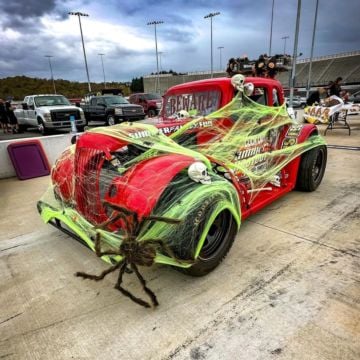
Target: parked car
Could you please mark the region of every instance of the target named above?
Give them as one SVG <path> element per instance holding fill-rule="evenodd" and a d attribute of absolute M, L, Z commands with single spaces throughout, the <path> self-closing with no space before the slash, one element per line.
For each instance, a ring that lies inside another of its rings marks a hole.
<path fill-rule="evenodd" d="M 162 103 L 162 99 L 161 95 L 154 93 L 137 93 L 130 95 L 129 99 L 130 103 L 141 105 L 143 107 L 145 114 L 151 117 L 158 115 L 161 109 Z"/>
<path fill-rule="evenodd" d="M 306 106 L 306 99 L 299 96 L 293 96 L 293 100 L 292 107 L 295 108 L 305 108 Z M 289 99 L 287 96 L 286 101 L 287 106 L 289 106 Z"/>
<path fill-rule="evenodd" d="M 137 266 L 151 266 L 154 262 L 175 266 L 192 276 L 203 276 L 215 269 L 230 250 L 242 221 L 295 188 L 307 192 L 316 190 L 324 175 L 327 157 L 327 148 L 315 125 L 294 123 L 283 107 L 272 108 L 274 93 L 280 105 L 284 103 L 283 91 L 279 81 L 266 78 L 247 78 L 245 84 L 242 75 L 232 77 L 203 80 L 177 85 L 169 89 L 164 96 L 164 104 L 156 126 L 144 123 L 121 124 L 108 128 L 93 129 L 80 136 L 74 149 L 67 149 L 57 162 L 52 172 L 52 190 L 37 205 L 43 219 L 87 245 L 113 266 L 98 276 L 81 273 L 77 275 L 98 281 L 116 269 L 121 269 L 116 288 L 136 302 L 141 303 L 121 287 L 121 280 L 127 265 L 132 268 L 142 283 L 154 306 L 158 304 L 138 272 Z"/>
<path fill-rule="evenodd" d="M 85 118 L 83 110 L 78 107 L 71 105 L 68 99 L 61 95 L 51 94 L 46 95 L 29 95 L 24 98 L 21 109 L 17 108 L 14 112 L 17 118 L 19 126 L 22 130 L 26 130 L 29 127 L 37 127 L 44 136 L 53 130 L 71 128 L 71 117 L 74 117 L 75 123 L 78 131 L 83 131 L 85 124 Z"/>
<path fill-rule="evenodd" d="M 107 95 L 103 96 L 93 96 L 88 104 L 82 105 L 82 108 L 84 112 L 87 123 L 91 121 L 102 121 L 108 125 L 114 125 L 121 122 L 126 121 L 132 121 L 141 120 L 145 118 L 145 114 L 143 110 L 142 106 L 129 103 L 123 96 Z"/>

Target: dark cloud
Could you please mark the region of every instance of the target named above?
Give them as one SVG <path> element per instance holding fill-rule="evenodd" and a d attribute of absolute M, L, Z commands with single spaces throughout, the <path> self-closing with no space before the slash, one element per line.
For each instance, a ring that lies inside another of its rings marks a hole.
<path fill-rule="evenodd" d="M 213 20 L 214 58 L 216 65 L 219 61 L 217 47 L 224 46 L 222 64 L 226 63 L 228 58 L 245 54 L 255 59 L 260 53 L 268 52 L 269 46 L 271 10 L 272 0 L 244 0 L 240 1 L 226 0 L 220 1 L 216 0 L 109 0 L 105 1 L 87 0 L 0 0 L 0 26 L 6 35 L 2 37 L 2 54 L 0 62 L 5 64 L 2 76 L 19 75 L 23 74 L 44 77 L 49 77 L 48 64 L 44 54 L 53 54 L 54 72 L 55 77 L 82 81 L 86 79 L 79 30 L 71 35 L 51 34 L 42 22 L 44 16 L 50 17 L 55 24 L 68 18 L 68 11 L 82 11 L 90 14 L 83 24 L 91 80 L 101 81 L 102 73 L 98 52 L 105 52 L 104 61 L 108 79 L 126 80 L 155 71 L 154 26 L 146 26 L 147 22 L 154 20 L 163 20 L 164 24 L 157 26 L 159 50 L 163 52 L 162 59 L 162 68 L 178 71 L 196 71 L 209 69 L 210 39 L 210 23 L 204 16 L 210 12 L 220 11 L 221 15 Z M 327 55 L 345 51 L 360 50 L 360 23 L 358 19 L 360 12 L 360 0 L 348 0 L 344 2 L 337 0 L 320 1 L 315 48 L 315 56 Z M 290 37 L 287 41 L 286 47 L 287 53 L 292 53 L 296 18 L 297 0 L 276 1 L 274 11 L 272 53 L 282 53 L 284 44 L 282 37 L 286 35 Z M 126 26 L 133 29 L 135 35 L 152 44 L 146 48 L 128 49 L 124 34 L 119 34 L 118 38 L 100 38 L 92 31 L 92 38 L 87 31 L 95 21 Z M 305 58 L 310 55 L 311 41 L 315 7 L 315 0 L 303 0 L 299 36 L 299 49 Z M 21 36 L 7 35 L 8 30 L 21 34 Z"/>

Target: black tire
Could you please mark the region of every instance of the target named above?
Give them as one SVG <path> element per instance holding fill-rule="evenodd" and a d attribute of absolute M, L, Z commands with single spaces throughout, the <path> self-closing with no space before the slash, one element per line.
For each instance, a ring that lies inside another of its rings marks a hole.
<path fill-rule="evenodd" d="M 206 235 L 205 241 L 194 265 L 189 268 L 179 268 L 180 271 L 188 275 L 198 277 L 206 275 L 216 268 L 226 256 L 230 249 L 233 243 L 237 233 L 237 225 L 235 220 L 229 210 L 222 210 L 217 216 L 211 225 L 209 230 Z M 198 238 L 198 242 L 204 230 L 202 226 L 199 226 Z M 206 221 L 203 221 L 203 226 L 205 226 Z M 205 212 L 203 216 L 205 217 Z"/>
<path fill-rule="evenodd" d="M 325 145 L 323 145 L 312 149 L 304 153 L 301 157 L 298 174 L 297 178 L 296 189 L 302 191 L 311 192 L 315 190 L 320 185 L 325 171 L 327 159 L 327 149 Z"/>
<path fill-rule="evenodd" d="M 116 119 L 114 114 L 108 114 L 106 120 L 106 124 L 107 126 L 111 126 L 116 124 L 119 122 Z"/>
<path fill-rule="evenodd" d="M 42 119 L 38 119 L 38 128 L 40 132 L 43 136 L 48 135 L 50 134 L 50 130 L 45 126 L 45 124 Z"/>
<path fill-rule="evenodd" d="M 148 112 L 148 117 L 152 117 L 156 116 L 156 110 L 154 109 L 149 109 Z"/>

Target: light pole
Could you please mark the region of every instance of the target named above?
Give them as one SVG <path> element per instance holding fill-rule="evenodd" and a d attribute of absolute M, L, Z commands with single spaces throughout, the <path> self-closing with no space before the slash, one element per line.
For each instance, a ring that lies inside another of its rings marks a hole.
<path fill-rule="evenodd" d="M 214 13 L 210 13 L 205 16 L 204 15 L 204 19 L 210 18 L 211 28 L 211 79 L 213 76 L 213 39 L 212 22 L 212 18 L 220 14 L 220 12 L 216 12 Z"/>
<path fill-rule="evenodd" d="M 104 67 L 103 56 L 106 54 L 102 53 L 97 54 L 101 57 L 101 61 L 103 74 L 104 82 L 104 87 L 106 90 L 106 83 L 105 72 Z"/>
<path fill-rule="evenodd" d="M 284 36 L 280 38 L 284 40 L 284 46 L 283 55 L 286 55 L 286 40 L 289 39 L 289 36 Z"/>
<path fill-rule="evenodd" d="M 164 52 L 158 52 L 159 58 L 159 65 L 160 73 L 162 70 L 161 57 L 163 53 Z"/>
<path fill-rule="evenodd" d="M 91 91 L 91 87 L 89 75 L 88 67 L 87 63 L 85 47 L 84 42 L 82 28 L 81 24 L 81 20 L 80 18 L 81 16 L 88 17 L 89 15 L 84 13 L 78 12 L 70 12 L 67 14 L 78 16 L 79 23 L 81 36 L 83 50 L 85 65 L 87 77 L 88 83 L 88 89 L 90 93 Z"/>
<path fill-rule="evenodd" d="M 157 36 L 156 25 L 162 24 L 165 22 L 161 21 L 159 21 L 153 20 L 155 21 L 148 22 L 147 25 L 154 25 L 155 33 L 155 42 L 156 56 L 157 74 L 155 85 L 155 92 L 158 93 L 160 92 L 160 88 L 159 71 L 159 64 L 158 53 L 157 40 Z"/>
<path fill-rule="evenodd" d="M 52 65 L 51 62 L 51 58 L 54 56 L 48 55 L 43 56 L 47 58 L 48 58 L 50 69 L 51 77 L 53 85 L 54 93 L 55 94 L 56 94 L 56 90 L 55 83 L 53 75 Z"/>
<path fill-rule="evenodd" d="M 311 77 L 312 65 L 313 54 L 315 37 L 316 27 L 318 10 L 319 0 L 317 0 L 316 3 L 316 7 L 314 19 L 313 33 L 312 38 L 312 43 L 310 59 L 309 68 L 308 79 L 306 91 L 306 98 L 310 97 L 309 96 L 310 88 Z"/>
<path fill-rule="evenodd" d="M 298 56 L 297 53 L 298 42 L 299 28 L 301 9 L 301 0 L 298 0 L 297 13 L 296 25 L 295 34 L 294 46 L 293 55 L 293 61 L 291 75 L 290 87 L 289 106 L 290 107 L 292 108 L 295 83 L 296 69 L 296 61 Z"/>
<path fill-rule="evenodd" d="M 272 38 L 273 22 L 274 6 L 274 4 L 275 0 L 273 0 L 272 2 L 272 6 L 271 23 L 270 32 L 269 49 L 269 57 L 271 56 L 272 46 Z"/>
<path fill-rule="evenodd" d="M 220 70 L 222 70 L 222 49 L 224 48 L 223 46 L 220 46 L 216 49 L 218 49 L 220 54 L 219 53 L 220 61 Z"/>

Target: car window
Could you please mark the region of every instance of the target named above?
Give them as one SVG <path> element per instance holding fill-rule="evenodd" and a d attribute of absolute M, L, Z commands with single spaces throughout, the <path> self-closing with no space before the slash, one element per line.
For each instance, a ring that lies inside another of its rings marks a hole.
<path fill-rule="evenodd" d="M 266 88 L 260 87 L 256 87 L 253 93 L 249 98 L 258 103 L 263 105 L 267 105 L 267 97 Z"/>
<path fill-rule="evenodd" d="M 191 111 L 196 109 L 196 115 L 200 115 L 204 116 L 218 109 L 220 104 L 221 94 L 220 90 L 209 90 L 207 91 L 201 91 L 197 92 L 174 95 L 167 96 L 164 100 L 164 105 L 163 105 L 165 113 L 164 112 L 165 117 L 170 117 L 175 114 L 181 110 Z"/>
<path fill-rule="evenodd" d="M 104 99 L 100 98 L 96 99 L 97 101 L 97 105 L 104 105 L 105 103 Z"/>
<path fill-rule="evenodd" d="M 92 98 L 90 101 L 91 106 L 92 105 L 96 105 L 96 101 L 97 99 L 96 98 Z"/>
<path fill-rule="evenodd" d="M 34 98 L 33 97 L 29 97 L 28 100 L 27 104 L 30 105 L 34 105 Z"/>

